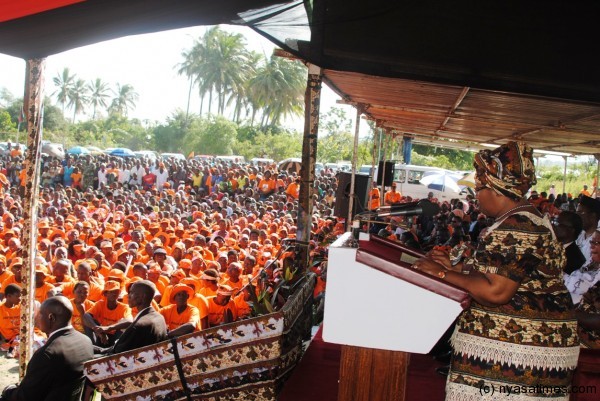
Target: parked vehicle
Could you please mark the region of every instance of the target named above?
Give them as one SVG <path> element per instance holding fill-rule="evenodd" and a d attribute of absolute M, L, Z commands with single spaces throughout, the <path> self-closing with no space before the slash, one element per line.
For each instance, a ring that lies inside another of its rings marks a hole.
<path fill-rule="evenodd" d="M 221 155 L 222 156 L 217 156 L 215 157 L 217 161 L 221 161 L 225 162 L 229 164 L 236 163 L 245 163 L 245 160 L 244 156 L 236 155 L 227 156 Z"/>
<path fill-rule="evenodd" d="M 179 153 L 162 153 L 161 156 L 162 160 L 166 160 L 170 158 L 171 158 L 177 161 L 186 161 L 186 157 L 183 154 Z"/>
<path fill-rule="evenodd" d="M 41 152 L 47 154 L 48 156 L 55 157 L 61 159 L 61 160 L 65 158 L 65 151 L 62 144 L 56 143 L 52 143 L 49 141 L 42 141 L 42 147 Z"/>
<path fill-rule="evenodd" d="M 456 182 L 459 178 L 456 172 L 434 167 L 409 165 L 403 164 L 396 164 L 394 167 L 394 181 L 397 185 L 397 189 L 402 195 L 420 199 L 426 198 L 431 191 L 434 197 L 441 201 L 448 201 L 455 198 L 464 199 L 469 194 L 468 190 L 463 187 L 461 188 Z"/>
<path fill-rule="evenodd" d="M 253 164 L 256 165 L 262 164 L 263 165 L 269 165 L 274 163 L 274 160 L 269 158 L 252 158 L 249 162 Z"/>
<path fill-rule="evenodd" d="M 96 146 L 86 146 L 86 147 L 91 153 L 91 154 L 95 156 L 102 155 L 104 154 L 104 151 L 98 147 Z"/>
<path fill-rule="evenodd" d="M 138 151 L 134 152 L 136 158 L 143 159 L 144 159 L 153 163 L 160 157 L 158 153 L 158 152 L 153 151 L 149 150 L 142 150 Z"/>

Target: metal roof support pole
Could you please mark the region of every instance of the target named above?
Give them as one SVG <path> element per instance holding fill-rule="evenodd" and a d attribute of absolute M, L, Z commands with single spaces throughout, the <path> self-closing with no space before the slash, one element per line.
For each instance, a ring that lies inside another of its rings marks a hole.
<path fill-rule="evenodd" d="M 567 162 L 568 156 L 563 156 L 564 161 L 563 180 L 562 193 L 566 193 L 566 184 L 567 166 Z"/>
<path fill-rule="evenodd" d="M 598 197 L 599 193 L 598 186 L 600 171 L 600 154 L 595 154 L 594 156 L 597 162 L 597 169 L 595 179 L 594 181 L 596 185 L 595 185 L 593 189 L 594 193 L 593 195 L 594 197 Z"/>
<path fill-rule="evenodd" d="M 382 167 L 381 178 L 382 182 L 381 183 L 381 194 L 383 202 L 380 204 L 385 207 L 385 183 L 386 179 L 385 174 L 386 155 L 389 144 L 389 135 L 385 136 L 387 140 L 384 143 L 384 138 L 382 137 L 384 132 L 389 133 L 382 128 L 380 128 L 380 132 L 382 136 L 380 136 L 380 148 L 383 148 L 383 152 L 381 155 L 383 163 Z"/>
<path fill-rule="evenodd" d="M 359 135 L 359 131 L 361 111 L 360 107 L 357 106 L 356 109 L 357 113 L 356 115 L 355 132 L 353 150 L 352 164 L 351 177 L 348 214 L 346 223 L 346 227 L 347 231 L 351 230 L 353 224 L 352 220 L 353 216 L 355 193 L 355 180 L 357 168 L 358 152 Z"/>
<path fill-rule="evenodd" d="M 26 65 L 25 93 L 24 98 L 24 111 L 27 123 L 27 148 L 25 163 L 26 183 L 24 195 L 23 214 L 24 225 L 23 232 L 22 255 L 23 260 L 22 273 L 22 290 L 20 324 L 19 365 L 21 379 L 25 375 L 27 364 L 32 355 L 34 320 L 35 282 L 35 264 L 37 231 L 36 227 L 37 207 L 39 187 L 42 129 L 43 117 L 44 77 L 46 62 L 45 58 L 27 60 Z"/>
<path fill-rule="evenodd" d="M 313 205 L 312 198 L 315 176 L 315 168 L 317 153 L 317 139 L 319 123 L 319 115 L 322 80 L 322 72 L 320 67 L 309 64 L 308 69 L 307 87 L 305 94 L 305 119 L 302 154 L 302 165 L 300 173 L 301 179 L 297 225 L 296 255 L 301 269 L 307 269 L 309 260 L 309 245 L 312 226 L 312 213 Z"/>

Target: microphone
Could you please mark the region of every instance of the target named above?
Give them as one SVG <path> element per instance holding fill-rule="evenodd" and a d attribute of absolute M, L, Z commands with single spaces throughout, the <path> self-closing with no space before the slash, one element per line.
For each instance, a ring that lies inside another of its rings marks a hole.
<path fill-rule="evenodd" d="M 377 217 L 400 216 L 405 216 L 422 215 L 430 217 L 437 215 L 440 211 L 440 205 L 433 203 L 426 199 L 424 199 L 417 202 L 413 202 L 399 205 L 392 205 L 389 209 L 382 212 L 377 212 Z"/>

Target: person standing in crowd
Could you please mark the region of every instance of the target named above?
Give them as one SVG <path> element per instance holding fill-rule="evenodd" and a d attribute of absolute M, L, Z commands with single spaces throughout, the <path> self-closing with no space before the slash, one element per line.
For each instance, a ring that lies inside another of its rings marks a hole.
<path fill-rule="evenodd" d="M 24 377 L 19 385 L 8 386 L 2 393 L 0 400 L 5 401 L 67 401 L 79 399 L 84 385 L 83 364 L 93 358 L 93 348 L 90 339 L 73 328 L 70 323 L 73 310 L 70 301 L 62 296 L 57 296 L 48 299 L 42 304 L 36 317 L 36 326 L 49 336 L 46 343 L 34 353 L 30 360 Z"/>
<path fill-rule="evenodd" d="M 370 189 L 369 196 L 369 210 L 371 211 L 375 211 L 380 208 L 381 198 L 380 191 L 379 189 L 376 181 L 373 181 L 371 191 Z"/>
<path fill-rule="evenodd" d="M 579 355 L 579 342 L 574 306 L 561 277 L 565 262 L 564 248 L 555 238 L 549 219 L 541 215 L 524 197 L 536 180 L 532 149 L 521 142 L 509 142 L 493 150 L 482 150 L 475 157 L 476 189 L 481 211 L 496 220 L 481 236 L 475 254 L 455 266 L 451 265 L 448 255 L 442 251 L 433 251 L 429 256 L 416 261 L 414 267 L 468 291 L 473 298 L 472 305 L 459 316 L 452 339 L 453 353 L 446 389 L 446 400 L 481 400 L 482 384 L 493 388 L 497 394 L 501 386 L 535 386 L 541 383 L 549 387 L 569 386 Z M 569 394 L 559 397 L 556 393 L 540 391 L 526 396 L 567 400 Z"/>

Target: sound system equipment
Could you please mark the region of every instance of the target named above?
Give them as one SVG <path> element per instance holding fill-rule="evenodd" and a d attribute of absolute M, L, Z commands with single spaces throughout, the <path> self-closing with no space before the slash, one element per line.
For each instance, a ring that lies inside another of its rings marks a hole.
<path fill-rule="evenodd" d="M 341 172 L 337 174 L 338 183 L 334 208 L 334 216 L 347 218 L 348 214 L 352 174 L 348 172 Z M 354 204 L 352 216 L 365 211 L 368 210 L 368 198 L 371 176 L 367 174 L 361 174 L 357 173 L 355 176 L 355 183 L 354 192 L 355 196 L 353 206 Z"/>
<path fill-rule="evenodd" d="M 382 180 L 385 178 L 384 186 L 388 187 L 392 185 L 394 173 L 394 167 L 395 163 L 392 161 L 380 161 L 378 166 L 377 175 L 377 182 L 378 186 L 382 186 Z M 385 170 L 385 176 L 382 174 Z"/>

